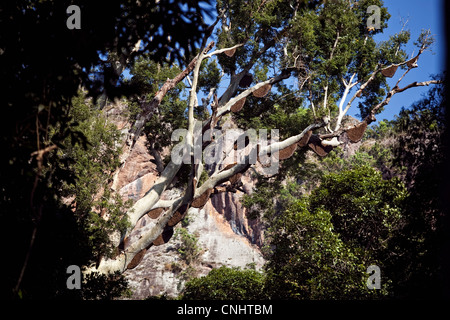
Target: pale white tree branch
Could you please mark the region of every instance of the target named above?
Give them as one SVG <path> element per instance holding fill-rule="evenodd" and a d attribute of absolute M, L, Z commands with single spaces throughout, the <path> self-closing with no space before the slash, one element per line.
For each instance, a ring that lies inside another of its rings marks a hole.
<path fill-rule="evenodd" d="M 343 118 L 347 112 L 349 108 L 350 103 L 345 110 L 343 110 L 343 106 L 351 89 L 352 88 L 359 82 L 357 81 L 353 83 L 353 80 L 356 75 L 356 73 L 354 73 L 351 77 L 348 83 L 347 82 L 344 78 L 342 78 L 345 88 L 343 95 L 341 98 L 339 105 L 339 112 L 337 120 L 334 131 L 337 131 L 340 127 Z"/>
<path fill-rule="evenodd" d="M 242 46 L 245 44 L 238 44 L 236 45 L 228 48 L 224 48 L 216 50 L 210 53 L 205 55 L 204 57 L 205 59 L 210 58 L 215 55 L 223 53 L 226 51 L 232 50 Z"/>
<path fill-rule="evenodd" d="M 322 140 L 321 143 L 323 146 L 331 146 L 336 147 L 342 144 L 342 142 L 338 141 L 337 137 L 334 137 L 330 140 Z"/>
<path fill-rule="evenodd" d="M 219 184 L 227 180 L 234 175 L 247 169 L 250 165 L 250 153 L 255 151 L 261 154 L 266 154 L 275 153 L 294 144 L 299 142 L 307 132 L 316 129 L 323 127 L 327 124 L 323 122 L 319 123 L 312 124 L 307 127 L 299 134 L 288 138 L 282 141 L 276 142 L 267 146 L 259 148 L 259 151 L 254 149 L 258 149 L 256 145 L 251 146 L 252 150 L 246 155 L 241 163 L 238 163 L 230 168 L 222 171 L 217 171 L 208 178 L 195 192 L 194 198 L 200 196 L 209 189 L 213 188 Z"/>
<path fill-rule="evenodd" d="M 400 88 L 396 86 L 389 92 L 384 100 L 373 108 L 371 111 L 370 115 L 373 116 L 376 114 L 379 109 L 383 107 L 389 103 L 391 99 L 395 94 L 403 92 L 411 88 L 423 86 L 428 86 L 431 84 L 440 84 L 444 82 L 441 80 L 429 80 L 431 81 L 418 82 L 414 82 L 402 88 Z"/>

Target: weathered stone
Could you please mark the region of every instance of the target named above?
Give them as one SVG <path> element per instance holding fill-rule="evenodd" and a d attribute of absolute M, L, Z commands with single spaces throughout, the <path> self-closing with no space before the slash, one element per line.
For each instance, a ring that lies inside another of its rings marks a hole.
<path fill-rule="evenodd" d="M 155 159 L 150 155 L 146 144 L 148 143 L 144 135 L 137 140 L 132 152 L 128 156 L 124 165 L 116 175 L 112 186 L 114 190 L 118 190 L 121 195 L 126 198 L 136 200 L 142 198 L 155 182 L 158 176 L 156 165 L 151 161 Z"/>
<path fill-rule="evenodd" d="M 263 226 L 258 219 L 252 220 L 247 219 L 246 210 L 241 204 L 242 192 L 238 191 L 235 193 L 225 192 L 208 196 L 205 203 L 203 198 L 199 209 L 191 208 L 189 212 L 189 219 L 188 232 L 197 236 L 202 252 L 201 263 L 195 266 L 197 276 L 206 275 L 213 267 L 228 266 L 244 267 L 250 263 L 255 263 L 257 268 L 261 268 L 264 261 L 258 246 L 263 246 Z M 179 215 L 175 215 L 170 223 L 171 227 L 166 227 L 163 233 L 154 241 L 152 246 L 140 252 L 128 265 L 129 269 L 124 272 L 133 293 L 132 299 L 143 299 L 151 295 L 157 295 L 165 293 L 171 296 L 177 296 L 183 288 L 184 282 L 179 275 L 182 270 L 183 263 L 176 249 L 181 245 L 180 240 L 174 236 L 174 228 L 180 228 L 179 221 L 186 215 L 180 211 Z M 130 199 L 136 200 L 142 198 L 151 188 L 159 176 L 153 157 L 148 150 L 146 138 L 142 136 L 137 141 L 131 152 L 127 145 L 123 146 L 124 153 L 121 158 L 127 160 L 114 176 L 113 189 L 119 191 L 125 200 Z M 163 209 L 159 208 L 151 211 L 142 217 L 123 243 L 120 249 L 124 250 L 137 241 L 147 232 L 153 228 Z M 237 183 L 238 177 L 243 183 L 243 187 L 246 192 L 251 193 L 255 182 L 249 173 L 234 176 Z M 162 194 L 161 200 L 172 200 L 182 195 L 183 189 L 170 188 Z M 123 121 L 119 113 L 112 109 L 108 111 L 112 118 Z M 232 160 L 230 155 L 229 165 L 222 170 L 228 169 L 235 165 L 236 160 Z M 249 85 L 253 79 L 250 74 L 244 81 L 243 85 Z M 125 129 L 131 126 L 121 122 L 117 125 Z"/>

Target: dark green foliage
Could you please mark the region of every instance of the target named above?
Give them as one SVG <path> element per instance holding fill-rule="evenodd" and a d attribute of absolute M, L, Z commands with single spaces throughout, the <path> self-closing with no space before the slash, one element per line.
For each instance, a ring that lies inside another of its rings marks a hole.
<path fill-rule="evenodd" d="M 273 190 L 281 187 L 279 182 L 272 183 L 265 179 L 259 181 L 256 189 L 254 190 L 255 192 L 250 195 L 245 194 L 242 199 L 242 205 L 248 209 L 247 214 L 247 218 L 252 219 L 261 218 L 266 214 L 270 217 L 274 210 L 273 204 L 274 205 L 272 196 L 273 194 Z"/>
<path fill-rule="evenodd" d="M 75 217 L 88 236 L 88 245 L 92 250 L 95 256 L 111 256 L 113 248 L 109 239 L 109 235 L 116 230 L 123 232 L 128 224 L 126 220 L 122 219 L 126 210 L 130 206 L 129 202 L 125 203 L 119 195 L 112 192 L 109 186 L 109 179 L 113 172 L 118 168 L 121 149 L 116 146 L 120 140 L 120 132 L 112 123 L 108 123 L 106 118 L 90 103 L 86 101 L 84 95 L 80 94 L 74 101 L 71 111 L 73 122 L 78 124 L 77 127 L 86 139 L 87 145 L 80 144 L 70 138 L 63 142 L 64 149 L 54 156 L 71 159 L 72 163 L 67 169 L 74 174 L 75 179 L 74 183 L 64 183 L 60 195 L 64 197 L 74 197 L 73 201 Z M 60 165 L 57 158 L 49 168 Z M 108 215 L 108 219 L 102 219 L 103 215 Z"/>
<path fill-rule="evenodd" d="M 189 300 L 261 300 L 267 298 L 264 292 L 264 276 L 260 273 L 254 270 L 250 269 L 241 270 L 237 268 L 220 267 L 220 268 L 211 270 L 207 276 L 191 280 L 186 285 L 181 298 Z"/>
<path fill-rule="evenodd" d="M 247 97 L 246 103 L 249 107 L 243 109 L 238 113 L 234 115 L 236 121 L 244 130 L 248 128 L 259 129 L 267 129 L 270 135 L 270 129 L 277 128 L 280 130 L 280 141 L 286 138 L 299 133 L 299 128 L 304 128 L 310 123 L 311 119 L 308 109 L 301 107 L 302 100 L 296 97 L 292 90 L 280 86 L 278 89 L 281 93 L 271 94 L 263 98 Z"/>
<path fill-rule="evenodd" d="M 380 172 L 368 166 L 362 166 L 351 170 L 330 174 L 325 176 L 319 188 L 312 193 L 310 199 L 310 207 L 312 211 L 320 209 L 329 210 L 335 230 L 345 242 L 353 243 L 359 247 L 371 252 L 372 257 L 381 258 L 385 246 L 402 225 L 403 215 L 401 205 L 407 195 L 406 189 L 399 179 L 383 180 Z M 379 257 L 378 252 L 381 252 Z"/>
<path fill-rule="evenodd" d="M 185 82 L 179 82 L 176 87 L 168 92 L 164 97 L 158 109 L 146 123 L 145 130 L 149 142 L 150 148 L 161 152 L 163 148 L 172 145 L 171 135 L 174 130 L 187 127 L 187 103 L 186 86 Z M 147 57 L 141 57 L 135 63 L 131 69 L 131 73 L 132 77 L 130 81 L 132 86 L 140 88 L 141 98 L 135 98 L 131 99 L 131 104 L 135 106 L 136 110 L 135 115 L 137 115 L 141 109 L 139 105 L 140 101 L 145 97 L 147 101 L 151 101 L 155 94 L 167 80 L 175 78 L 182 70 L 176 65 L 170 65 L 166 63 L 156 63 Z M 208 93 L 209 89 L 217 86 L 220 80 L 220 74 L 215 60 L 209 61 L 205 60 L 201 66 L 199 77 L 198 89 Z M 204 109 L 199 101 L 200 106 L 195 109 L 195 115 L 197 119 L 205 119 L 209 115 L 209 111 Z"/>
<path fill-rule="evenodd" d="M 335 149 L 326 158 L 304 162 L 299 175 L 284 187 L 262 180 L 252 195 L 244 197 L 244 204 L 254 216 L 264 217 L 269 227 L 267 236 L 270 241 L 264 251 L 270 259 L 266 265 L 267 290 L 273 293 L 272 297 L 317 299 L 393 297 L 398 298 L 423 298 L 440 297 L 443 289 L 442 279 L 445 271 L 441 269 L 442 239 L 444 239 L 442 192 L 444 164 L 442 144 L 442 133 L 445 128 L 442 87 L 436 86 L 423 99 L 409 108 L 401 111 L 399 117 L 392 121 L 381 121 L 368 130 L 361 149 L 353 156 L 345 158 L 340 148 Z M 357 273 L 366 280 L 365 269 L 370 264 L 381 266 L 383 288 L 380 293 L 368 292 L 363 282 L 358 282 Z M 336 271 L 333 263 L 337 258 L 346 263 L 349 268 Z M 336 273 L 346 280 L 343 285 L 335 277 Z M 326 283 L 322 290 L 317 289 L 316 283 Z M 345 292 L 339 291 L 340 287 L 349 289 Z M 279 196 L 273 199 L 274 189 Z"/>
<path fill-rule="evenodd" d="M 200 68 L 198 85 L 198 89 L 201 89 L 205 94 L 209 94 L 208 93 L 211 88 L 216 88 L 219 84 L 221 79 L 220 70 L 217 64 L 216 60 L 203 60 Z"/>
<path fill-rule="evenodd" d="M 67 265 L 89 265 L 119 252 L 112 247 L 109 236 L 115 231 L 122 231 L 129 225 L 123 215 L 130 206 L 109 189 L 112 173 L 118 166 L 120 133 L 97 110 L 95 99 L 104 92 L 109 99 L 126 96 L 132 121 L 142 109 L 141 103 L 150 101 L 166 80 L 174 78 L 197 52 L 196 46 L 204 33 L 202 15 L 205 11 L 198 1 L 78 1 L 82 15 L 82 30 L 68 30 L 65 26 L 69 1 L 23 0 L 1 3 L 0 8 L 0 78 L 4 80 L 1 103 L 5 123 L 0 128 L 1 168 L 0 221 L 15 234 L 4 239 L 8 261 L 2 274 L 7 274 L 3 293 L 9 298 L 25 265 L 24 279 L 13 297 L 26 298 L 61 298 L 112 299 L 126 292 L 126 281 L 119 274 L 104 276 L 91 274 L 80 291 L 68 291 L 65 285 Z M 262 177 L 254 194 L 243 199 L 251 217 L 263 219 L 268 225 L 265 272 L 224 268 L 213 270 L 208 276 L 188 282 L 183 297 L 187 299 L 258 299 L 269 298 L 306 299 L 360 299 L 386 297 L 439 297 L 442 272 L 438 263 L 442 235 L 442 204 L 439 197 L 444 165 L 441 143 L 444 125 L 441 87 L 437 87 L 423 100 L 391 122 L 382 121 L 367 132 L 365 142 L 375 139 L 382 140 L 372 145 L 367 144 L 352 157 L 345 158 L 338 147 L 326 158 L 307 162 L 304 148 L 282 163 L 278 177 Z M 280 139 L 295 135 L 325 114 L 335 115 L 346 82 L 354 73 L 361 86 L 377 68 L 404 61 L 407 56 L 404 48 L 410 39 L 410 31 L 404 30 L 377 44 L 372 37 L 386 28 L 389 15 L 381 0 L 293 1 L 253 1 L 217 0 L 217 10 L 227 13 L 217 33 L 217 48 L 244 43 L 231 58 L 223 54 L 202 64 L 197 90 L 205 94 L 218 87 L 223 73 L 232 78 L 240 71 L 252 73 L 253 82 L 264 81 L 289 67 L 298 79 L 296 86 L 278 82 L 264 98 L 249 96 L 243 109 L 232 115 L 242 129 L 280 129 Z M 169 92 L 147 122 L 144 130 L 152 152 L 170 146 L 173 129 L 186 128 L 187 80 Z M 381 101 L 389 87 L 384 76 L 379 74 L 362 93 L 359 106 L 362 118 Z M 190 279 L 201 252 L 196 237 L 181 229 L 182 246 L 177 251 L 189 267 L 184 273 Z M 382 291 L 367 291 L 365 269 L 371 264 L 378 264 L 383 271 Z M 381 7 L 381 29 L 367 30 L 367 9 L 371 4 Z M 127 62 L 132 78 L 126 81 L 114 72 L 116 62 Z M 430 47 L 434 40 L 425 30 L 414 44 L 421 49 Z M 192 168 L 186 164 L 179 172 L 175 186 L 185 185 Z M 196 119 L 205 120 L 210 111 L 199 100 L 195 112 Z M 139 59 L 130 50 L 139 38 L 143 40 Z M 40 158 L 33 152 L 54 146 Z M 238 87 L 231 96 L 246 90 Z M 78 94 L 81 86 L 86 94 Z"/>
<path fill-rule="evenodd" d="M 273 293 L 273 298 L 290 299 L 362 299 L 386 295 L 389 289 L 390 281 L 388 277 L 383 277 L 383 289 L 378 292 L 368 290 L 365 283 L 365 269 L 372 264 L 382 266 L 386 263 L 385 259 L 389 257 L 389 247 L 395 233 L 403 227 L 403 218 L 402 204 L 407 194 L 405 188 L 398 180 L 383 180 L 380 173 L 369 167 L 363 166 L 354 169 L 324 176 L 319 187 L 307 198 L 298 197 L 298 186 L 292 185 L 281 193 L 278 212 L 272 221 L 269 231 L 270 247 L 266 269 L 268 281 L 267 290 Z"/>
<path fill-rule="evenodd" d="M 410 38 L 410 31 L 404 30 L 396 34 L 390 36 L 388 40 L 381 42 L 378 46 L 378 50 L 382 53 L 380 56 L 381 61 L 380 61 L 383 65 L 387 66 L 391 64 L 398 63 L 405 61 L 408 57 L 405 51 L 401 50 L 402 46 L 404 46 L 409 42 Z M 404 70 L 407 66 L 402 66 Z"/>
<path fill-rule="evenodd" d="M 34 191 L 33 201 L 38 207 L 38 212 L 31 211 L 30 215 L 34 220 L 34 224 L 27 221 L 26 216 L 17 214 L 14 218 L 11 211 L 8 219 L 18 219 L 13 225 L 19 225 L 17 236 L 23 240 L 14 244 L 15 249 L 20 248 L 13 256 L 11 280 L 16 282 L 30 242 L 30 237 L 35 227 L 37 232 L 26 271 L 20 289 L 20 297 L 25 299 L 40 298 L 104 298 L 119 297 L 123 289 L 123 280 L 117 274 L 109 285 L 113 287 L 117 284 L 117 290 L 106 293 L 93 292 L 94 288 L 105 290 L 103 285 L 83 284 L 82 292 L 67 290 L 66 285 L 67 274 L 66 270 L 69 265 L 83 266 L 93 263 L 102 256 L 107 257 L 115 254 L 108 235 L 117 230 L 124 230 L 127 226 L 127 221 L 123 219 L 124 212 L 130 206 L 117 195 L 112 193 L 108 186 L 110 174 L 119 166 L 118 157 L 120 150 L 117 146 L 121 134 L 114 125 L 108 123 L 96 108 L 81 93 L 74 100 L 69 115 L 71 121 L 67 124 L 84 139 L 68 135 L 60 144 L 60 149 L 48 155 L 49 164 L 41 172 L 41 182 Z M 49 140 L 61 130 L 57 126 L 49 130 Z M 108 282 L 106 278 L 97 277 L 96 281 Z M 108 220 L 101 218 L 100 214 L 109 216 Z"/>
<path fill-rule="evenodd" d="M 270 245 L 274 248 L 265 267 L 267 278 L 266 289 L 268 294 L 275 299 L 347 299 L 367 297 L 370 293 L 366 290 L 364 280 L 364 264 L 350 247 L 346 245 L 334 231 L 330 213 L 324 210 L 318 210 L 312 214 L 308 209 L 307 201 L 293 199 L 272 224 L 269 232 L 270 236 Z"/>
<path fill-rule="evenodd" d="M 139 88 L 139 92 L 146 95 L 149 100 L 151 100 L 154 94 L 159 90 L 166 80 L 174 78 L 181 70 L 178 65 L 170 65 L 167 63 L 160 63 L 153 61 L 149 55 L 142 56 L 137 59 L 132 66 L 130 73 L 132 76 L 130 82 L 132 86 Z M 174 90 L 170 92 L 171 96 L 179 95 L 185 87 L 183 83 L 179 83 Z"/>
<path fill-rule="evenodd" d="M 443 86 L 438 86 L 431 89 L 428 95 L 408 109 L 403 108 L 395 122 L 395 131 L 403 133 L 398 136 L 398 144 L 394 151 L 396 155 L 396 165 L 409 168 L 408 169 L 406 178 L 410 186 L 414 184 L 414 177 L 422 173 L 421 171 L 427 168 L 434 168 L 440 166 L 443 160 L 442 139 L 442 135 L 445 129 L 445 104 Z M 427 166 L 423 165 L 427 162 Z"/>
<path fill-rule="evenodd" d="M 80 151 L 91 143 L 73 118 L 81 115 L 71 114 L 72 99 L 82 86 L 94 98 L 105 92 L 110 98 L 137 93 L 112 70 L 116 60 L 134 62 L 130 52 L 139 38 L 143 40 L 141 49 L 148 53 L 153 60 L 163 61 L 171 50 L 170 58 L 183 63 L 182 50 L 188 56 L 203 35 L 204 27 L 201 15 L 208 10 L 200 2 L 187 0 L 182 2 L 157 1 L 84 1 L 22 0 L 17 1 L 2 1 L 0 5 L 0 77 L 2 81 L 2 97 L 0 104 L 5 121 L 0 130 L 0 147 L 3 151 L 0 158 L 0 179 L 1 183 L 0 212 L 2 222 L 14 231 L 14 242 L 3 238 L 10 260 L 3 273 L 9 275 L 1 293 L 9 297 L 17 283 L 28 251 L 30 255 L 20 291 L 23 298 L 60 296 L 59 285 L 64 286 L 65 268 L 72 264 L 82 265 L 92 259 L 87 243 L 86 225 L 78 227 L 76 218 L 88 225 L 90 213 L 83 209 L 84 216 L 74 217 L 70 207 L 61 203 L 61 192 L 69 187 L 75 189 L 81 206 L 86 205 L 97 191 L 101 168 L 113 169 L 115 159 L 112 153 L 105 154 L 102 160 L 98 159 L 98 144 L 82 155 Z M 77 4 L 81 10 L 81 29 L 69 30 L 66 26 L 68 5 Z M 117 210 L 108 201 L 95 204 L 98 209 L 109 207 L 114 216 L 118 216 L 124 205 L 116 202 Z M 56 145 L 59 150 L 45 153 L 40 163 L 31 153 Z M 119 227 L 117 219 L 113 226 L 103 226 L 93 231 L 95 238 L 109 229 Z M 76 185 L 77 179 L 84 179 L 92 172 L 93 184 Z M 31 241 L 33 230 L 37 230 L 35 240 Z M 97 251 L 109 251 L 97 246 Z M 87 164 L 86 172 L 80 168 Z M 93 117 L 92 112 L 83 115 Z M 69 157 L 66 152 L 75 152 Z"/>
<path fill-rule="evenodd" d="M 408 109 L 403 109 L 395 123 L 395 127 L 400 133 L 398 137 L 398 144 L 394 145 L 395 165 L 406 169 L 403 179 L 409 188 L 410 195 L 407 200 L 406 209 L 409 214 L 408 222 L 402 234 L 397 235 L 402 245 L 409 248 L 403 255 L 399 256 L 396 262 L 404 271 L 396 275 L 398 284 L 398 295 L 402 297 L 415 298 L 440 298 L 443 291 L 442 279 L 447 271 L 441 268 L 442 250 L 447 235 L 445 231 L 444 216 L 445 209 L 444 200 L 447 195 L 443 193 L 443 187 L 446 183 L 444 174 L 445 168 L 449 164 L 445 160 L 445 150 L 443 146 L 443 133 L 446 128 L 444 106 L 446 105 L 444 91 L 442 85 L 431 89 L 427 95 Z"/>
<path fill-rule="evenodd" d="M 81 293 L 81 298 L 85 300 L 112 300 L 125 295 L 129 295 L 130 293 L 126 279 L 119 272 L 115 272 L 117 273 L 106 275 L 96 273 L 92 273 L 88 275 L 85 279 L 86 283 L 82 285 Z"/>
<path fill-rule="evenodd" d="M 378 123 L 374 124 L 367 128 L 363 139 L 364 141 L 369 139 L 378 140 L 387 138 L 393 135 L 394 133 L 394 127 L 395 121 L 390 121 L 388 120 L 385 119 L 378 121 Z"/>
<path fill-rule="evenodd" d="M 175 2 L 161 1 L 157 6 L 155 1 L 147 1 L 140 3 L 132 1 L 89 1 L 81 0 L 76 3 L 80 8 L 82 25 L 80 30 L 69 30 L 66 26 L 66 21 L 69 16 L 65 11 L 72 1 L 47 1 L 24 0 L 2 3 L 1 14 L 1 30 L 8 30 L 2 38 L 1 47 L 3 51 L 1 70 L 1 79 L 7 79 L 3 104 L 13 104 L 18 108 L 21 104 L 16 100 L 28 101 L 22 107 L 31 107 L 30 102 L 35 104 L 60 101 L 59 97 L 66 98 L 65 103 L 75 94 L 80 83 L 94 92 L 105 86 L 112 96 L 119 92 L 115 87 L 119 79 L 110 78 L 113 69 L 98 54 L 114 53 L 122 59 L 122 53 L 127 58 L 131 50 L 139 39 L 143 40 L 144 51 L 148 53 L 157 61 L 164 60 L 170 51 L 172 59 L 183 61 L 179 48 L 183 48 L 187 54 L 194 51 L 195 44 L 199 42 L 205 27 L 201 15 L 206 12 L 197 1 L 183 1 L 184 7 Z M 93 78 L 88 78 L 92 67 L 106 71 Z M 53 88 L 45 94 L 41 94 L 49 88 Z"/>
<path fill-rule="evenodd" d="M 328 1 L 316 10 L 304 12 L 292 20 L 292 28 L 288 31 L 291 39 L 287 47 L 288 57 L 284 57 L 284 64 L 291 66 L 294 62 L 298 64 L 299 70 L 298 76 L 300 83 L 306 80 L 304 96 L 316 105 L 317 117 L 336 111 L 336 103 L 344 89 L 342 78 L 348 80 L 354 72 L 361 84 L 368 79 L 368 75 L 374 70 L 380 58 L 384 53 L 385 49 L 375 50 L 376 46 L 373 35 L 382 31 L 387 25 L 386 23 L 390 16 L 381 1 Z M 381 29 L 370 32 L 366 29 L 367 17 L 366 10 L 369 5 L 378 5 L 381 9 L 380 25 Z M 372 99 L 380 93 L 380 89 L 387 85 L 381 76 L 371 87 L 367 89 L 366 96 L 372 94 Z M 326 107 L 323 105 L 325 94 L 328 94 Z M 371 101 L 370 107 L 376 101 Z M 308 70 L 315 70 L 311 74 Z"/>

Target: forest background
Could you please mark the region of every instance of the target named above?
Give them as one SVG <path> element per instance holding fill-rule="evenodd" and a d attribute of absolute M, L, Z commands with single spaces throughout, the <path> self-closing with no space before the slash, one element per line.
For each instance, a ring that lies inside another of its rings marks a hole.
<path fill-rule="evenodd" d="M 423 20 L 407 16 L 398 26 L 381 1 L 249 1 L 185 2 L 155 1 L 141 2 L 121 1 L 78 1 L 82 14 L 82 29 L 66 28 L 68 1 L 27 1 L 3 3 L 0 8 L 2 102 L 5 122 L 1 129 L 1 163 L 1 221 L 12 234 L 4 234 L 6 247 L 3 274 L 9 275 L 2 286 L 4 296 L 22 299 L 47 298 L 108 299 L 124 296 L 129 288 L 120 273 L 161 236 L 165 242 L 176 224 L 188 215 L 189 208 L 200 208 L 213 192 L 232 192 L 240 188 L 238 176 L 250 168 L 246 165 L 208 167 L 205 163 L 177 165 L 162 156 L 164 148 L 172 147 L 171 134 L 175 128 L 187 128 L 186 144 L 194 146 L 193 134 L 196 121 L 209 128 L 229 123 L 244 129 L 280 129 L 280 170 L 276 176 L 257 175 L 257 191 L 242 198 L 252 218 L 265 222 L 267 244 L 262 249 L 267 261 L 263 271 L 219 268 L 206 277 L 189 280 L 180 299 L 348 299 L 448 297 L 448 187 L 446 99 L 441 36 L 435 37 L 426 24 L 417 32 Z M 139 202 L 126 202 L 110 188 L 115 171 L 122 165 L 121 155 L 141 134 L 146 135 L 152 152 L 160 155 L 161 179 Z M 118 98 L 129 105 L 126 115 L 133 126 L 126 138 L 104 118 L 104 109 Z M 152 230 L 141 240 L 128 244 L 134 225 L 145 213 L 163 208 Z M 85 266 L 83 290 L 68 290 L 66 269 L 70 265 Z M 367 290 L 367 266 L 376 265 L 384 271 L 381 290 Z M 381 8 L 380 29 L 368 29 L 366 9 L 372 4 Z M 187 238 L 180 253 L 195 262 L 195 240 Z M 171 188 L 182 190 L 179 197 L 168 202 L 160 195 Z M 344 150 L 353 143 L 361 143 L 354 155 L 344 156 Z M 379 122 L 383 110 L 394 110 L 399 115 Z M 438 51 L 437 68 L 424 63 L 436 59 L 429 50 Z M 347 110 L 346 97 L 355 102 Z M 424 86 L 422 97 L 413 92 Z M 315 152 L 313 159 L 307 155 L 309 148 Z M 70 204 L 62 200 L 75 196 Z"/>

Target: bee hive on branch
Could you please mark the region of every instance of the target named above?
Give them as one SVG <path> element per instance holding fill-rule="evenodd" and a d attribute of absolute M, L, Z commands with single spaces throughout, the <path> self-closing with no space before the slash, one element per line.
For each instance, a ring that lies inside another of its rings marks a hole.
<path fill-rule="evenodd" d="M 406 63 L 409 69 L 410 68 L 414 68 L 418 67 L 417 63 L 419 56 L 417 56 L 413 58 L 406 62 Z"/>
<path fill-rule="evenodd" d="M 147 213 L 148 217 L 152 218 L 150 219 L 155 219 L 159 217 L 162 212 L 166 210 L 166 208 L 157 208 L 152 210 L 151 210 Z"/>
<path fill-rule="evenodd" d="M 398 66 L 392 65 L 394 66 L 391 66 L 381 70 L 381 72 L 383 75 L 383 76 L 391 78 L 394 76 L 397 70 Z"/>
<path fill-rule="evenodd" d="M 309 140 L 308 146 L 317 154 L 322 157 L 326 156 L 327 154 L 333 150 L 333 147 L 331 146 L 323 146 L 319 137 L 312 135 Z"/>
<path fill-rule="evenodd" d="M 242 173 L 238 173 L 229 178 L 229 180 L 232 185 L 238 182 L 238 180 L 239 182 L 242 176 Z"/>
<path fill-rule="evenodd" d="M 167 226 L 172 227 L 174 226 L 184 218 L 187 212 L 188 208 L 188 206 L 186 205 L 182 205 L 173 215 L 169 220 L 167 224 Z"/>
<path fill-rule="evenodd" d="M 246 101 L 246 97 L 243 98 L 239 100 L 234 104 L 232 105 L 234 106 L 231 106 L 230 110 L 235 113 L 240 111 L 243 107 Z"/>
<path fill-rule="evenodd" d="M 352 142 L 357 142 L 361 140 L 367 127 L 367 122 L 365 121 L 363 121 L 361 122 L 352 128 L 346 131 L 349 138 Z"/>
<path fill-rule="evenodd" d="M 257 89 L 253 92 L 253 95 L 256 97 L 261 98 L 267 95 L 269 91 L 270 91 L 272 86 L 269 84 L 267 84 Z"/>
<path fill-rule="evenodd" d="M 165 228 L 165 230 L 153 241 L 153 245 L 157 246 L 162 245 L 168 242 L 171 238 L 172 237 L 174 232 L 172 227 L 168 227 L 170 228 Z"/>
<path fill-rule="evenodd" d="M 312 130 L 308 130 L 300 140 L 298 143 L 298 146 L 303 147 L 307 145 L 310 138 L 312 134 Z"/>
<path fill-rule="evenodd" d="M 201 195 L 193 200 L 191 204 L 191 207 L 198 208 L 202 208 L 206 203 L 208 201 L 211 194 L 213 190 L 212 188 L 209 188 Z"/>
<path fill-rule="evenodd" d="M 231 49 L 224 51 L 224 54 L 229 57 L 231 57 L 235 54 L 236 50 L 236 48 L 232 48 L 234 49 Z"/>
<path fill-rule="evenodd" d="M 127 269 L 134 269 L 142 260 L 144 256 L 147 251 L 147 249 L 145 248 L 135 255 L 128 265 L 127 264 Z"/>
<path fill-rule="evenodd" d="M 279 151 L 279 160 L 284 160 L 289 158 L 293 155 L 296 150 L 297 146 L 297 143 L 294 143 L 289 146 Z"/>

